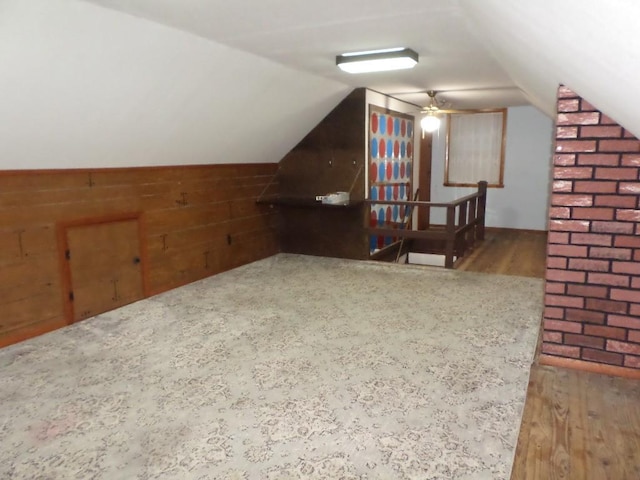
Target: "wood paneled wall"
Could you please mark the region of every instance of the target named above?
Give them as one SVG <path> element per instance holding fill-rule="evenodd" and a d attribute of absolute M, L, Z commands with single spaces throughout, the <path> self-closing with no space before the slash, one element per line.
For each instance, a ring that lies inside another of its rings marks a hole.
<path fill-rule="evenodd" d="M 211 275 L 278 253 L 278 213 L 267 206 L 255 204 L 257 198 L 276 173 L 277 164 L 249 164 L 81 170 L 25 171 L 2 171 L 0 177 L 0 347 L 67 324 L 70 320 L 65 312 L 65 298 L 62 263 L 65 255 L 60 248 L 59 234 L 62 225 L 132 214 L 140 217 L 145 295 L 150 296 Z"/>
<path fill-rule="evenodd" d="M 280 161 L 278 173 L 278 196 L 293 200 L 289 205 L 280 207 L 283 220 L 281 247 L 284 252 L 354 259 L 369 259 L 368 238 L 364 229 L 365 221 L 365 208 L 362 203 L 365 195 L 365 147 L 366 89 L 358 88 L 353 91 L 339 104 Z M 350 207 L 332 207 L 322 206 L 319 201 L 314 207 L 315 197 L 337 191 L 350 192 Z M 295 199 L 300 201 L 301 205 L 295 206 Z"/>
<path fill-rule="evenodd" d="M 365 183 L 364 170 L 366 139 L 365 134 L 366 102 L 366 90 L 358 87 L 346 97 L 293 148 L 280 162 L 278 175 L 279 181 L 279 195 L 287 197 L 296 197 L 313 199 L 317 196 L 337 191 L 351 191 L 351 201 L 363 201 L 365 192 Z"/>

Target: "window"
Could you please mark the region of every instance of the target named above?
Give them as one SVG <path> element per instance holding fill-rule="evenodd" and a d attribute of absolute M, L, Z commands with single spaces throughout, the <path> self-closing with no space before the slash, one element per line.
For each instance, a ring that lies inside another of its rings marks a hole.
<path fill-rule="evenodd" d="M 445 174 L 444 186 L 476 186 L 479 181 L 483 180 L 487 181 L 489 187 L 503 188 L 504 160 L 507 110 L 505 109 L 491 111 L 465 112 L 448 114 L 448 127 L 446 141 Z"/>

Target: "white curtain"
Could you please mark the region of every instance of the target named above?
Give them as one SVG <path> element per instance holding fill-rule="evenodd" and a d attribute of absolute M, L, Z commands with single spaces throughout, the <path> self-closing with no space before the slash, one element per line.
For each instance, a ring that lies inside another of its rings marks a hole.
<path fill-rule="evenodd" d="M 502 181 L 501 177 L 503 154 L 502 150 L 503 142 L 503 117 L 506 113 L 502 111 L 497 112 L 479 113 L 450 114 L 449 119 L 448 154 L 448 176 L 444 182 L 451 184 L 476 184 L 481 180 L 486 180 L 490 185 L 501 186 Z"/>

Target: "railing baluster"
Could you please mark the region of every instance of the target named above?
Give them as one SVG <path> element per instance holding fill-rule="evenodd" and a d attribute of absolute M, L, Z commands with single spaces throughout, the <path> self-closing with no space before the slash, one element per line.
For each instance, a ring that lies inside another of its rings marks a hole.
<path fill-rule="evenodd" d="M 447 208 L 446 238 L 445 255 L 445 268 L 449 269 L 453 268 L 454 263 L 453 256 L 454 258 L 455 242 L 456 238 L 455 233 L 456 226 L 455 223 L 455 205 L 448 205 Z"/>
<path fill-rule="evenodd" d="M 467 223 L 467 212 L 468 214 L 467 205 L 467 201 L 459 205 L 458 220 L 458 228 L 466 227 Z M 463 231 L 459 236 L 457 240 L 457 253 L 459 257 L 463 256 L 466 251 L 467 247 L 467 243 L 466 239 L 467 235 L 467 231 Z"/>
<path fill-rule="evenodd" d="M 400 238 L 430 239 L 440 241 L 445 238 L 445 268 L 453 268 L 454 263 L 453 256 L 463 257 L 468 247 L 474 244 L 476 240 L 483 240 L 485 235 L 485 220 L 487 185 L 487 181 L 480 181 L 477 192 L 447 203 L 418 201 L 365 200 L 365 204 L 370 206 L 377 205 L 396 205 L 411 209 L 423 207 L 430 213 L 431 207 L 446 208 L 446 224 L 444 232 L 440 228 L 432 229 L 428 227 L 423 231 L 409 231 L 401 229 L 390 230 L 371 227 L 366 228 L 370 235 L 374 235 L 378 232 Z M 457 220 L 459 225 L 456 225 L 456 210 L 459 206 Z M 456 237 L 456 230 L 464 230 Z M 364 225 L 369 225 L 368 215 Z"/>
<path fill-rule="evenodd" d="M 484 240 L 485 232 L 485 215 L 486 205 L 487 185 L 487 181 L 479 181 L 478 184 L 478 206 L 477 213 L 478 223 L 476 237 L 479 240 Z"/>
<path fill-rule="evenodd" d="M 477 197 L 470 200 L 469 217 L 469 222 L 470 224 L 474 223 L 473 227 L 467 233 L 468 237 L 467 237 L 469 244 L 473 246 L 475 244 L 476 240 L 477 224 L 475 224 L 477 216 Z"/>

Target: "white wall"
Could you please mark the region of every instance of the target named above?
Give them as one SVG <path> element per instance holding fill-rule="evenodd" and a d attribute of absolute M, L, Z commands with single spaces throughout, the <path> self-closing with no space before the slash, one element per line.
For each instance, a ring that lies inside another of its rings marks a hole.
<path fill-rule="evenodd" d="M 2 0 L 0 9 L 0 169 L 103 167 L 222 163 L 277 162 L 351 90 L 346 85 L 301 72 L 184 32 L 91 4 L 72 0 Z"/>
<path fill-rule="evenodd" d="M 492 227 L 539 230 L 546 230 L 551 161 L 553 144 L 553 121 L 534 107 L 525 106 L 508 108 L 507 119 L 507 134 L 504 175 L 504 188 L 488 188 L 486 225 Z M 471 193 L 477 189 L 444 186 L 444 170 L 446 122 L 443 122 L 438 133 L 434 135 L 432 158 L 432 182 L 431 199 L 435 202 L 447 202 Z M 445 209 L 433 209 L 431 223 L 445 224 Z"/>

